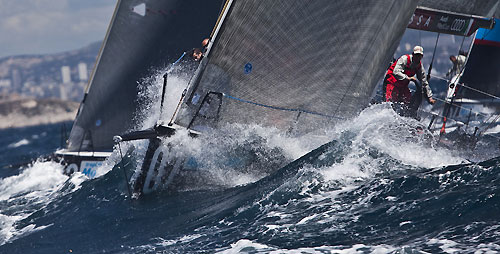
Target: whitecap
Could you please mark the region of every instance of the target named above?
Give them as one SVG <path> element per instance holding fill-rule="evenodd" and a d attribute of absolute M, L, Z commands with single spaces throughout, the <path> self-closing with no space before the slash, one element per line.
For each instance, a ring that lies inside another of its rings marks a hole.
<path fill-rule="evenodd" d="M 30 144 L 30 143 L 27 139 L 23 139 L 17 142 L 12 143 L 8 145 L 8 148 L 16 148 L 21 146 Z"/>

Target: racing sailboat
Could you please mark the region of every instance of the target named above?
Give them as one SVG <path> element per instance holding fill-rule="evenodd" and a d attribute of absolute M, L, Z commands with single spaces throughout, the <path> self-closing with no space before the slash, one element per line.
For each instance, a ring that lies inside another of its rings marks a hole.
<path fill-rule="evenodd" d="M 67 147 L 55 153 L 55 158 L 63 162 L 67 174 L 80 171 L 90 177 L 95 175 L 95 171 L 112 152 L 114 143 L 113 136 L 141 127 L 140 118 L 136 115 L 144 106 L 139 96 L 141 80 L 152 75 L 155 71 L 160 70 L 179 57 L 180 53 L 188 49 L 199 46 L 201 40 L 209 35 L 212 28 L 220 11 L 222 1 L 188 0 L 118 0 L 95 66 L 69 136 Z"/>
<path fill-rule="evenodd" d="M 464 13 L 450 13 L 439 18 L 443 20 L 454 20 L 447 26 L 441 25 L 441 27 L 449 27 L 450 31 L 439 29 L 424 29 L 420 26 L 409 25 L 409 28 L 438 32 L 437 41 L 440 33 L 459 35 L 464 37 L 474 35 L 474 39 L 467 50 L 463 48 L 463 41 L 459 51 L 466 52 L 466 63 L 453 74 L 448 81 L 448 86 L 445 96 L 441 101 L 443 106 L 439 105 L 433 110 L 441 112 L 429 114 L 428 130 L 439 130 L 439 143 L 449 146 L 473 148 L 479 136 L 496 125 L 498 118 L 498 106 L 491 106 L 487 112 L 481 112 L 480 109 L 489 105 L 498 105 L 498 100 L 500 80 L 497 69 L 499 65 L 498 59 L 494 57 L 499 55 L 500 29 L 498 25 L 499 19 L 491 18 L 500 14 L 499 1 L 485 1 L 480 5 L 475 5 L 483 8 L 457 9 Z M 450 135 L 445 135 L 452 130 L 455 132 Z M 474 15 L 470 13 L 481 14 L 485 17 Z M 432 61 L 428 71 L 432 71 Z M 444 8 L 456 7 L 455 4 Z M 417 8 L 416 14 L 421 9 Z"/>
<path fill-rule="evenodd" d="M 216 130 L 227 124 L 255 124 L 274 127 L 281 131 L 298 135 L 314 131 L 320 131 L 341 119 L 347 119 L 355 115 L 368 105 L 378 77 L 382 75 L 386 63 L 392 56 L 416 7 L 417 2 L 409 0 L 345 1 L 320 0 L 316 1 L 287 0 L 277 1 L 248 0 L 227 0 L 220 16 L 203 59 L 171 120 L 148 130 L 124 134 L 117 139 L 122 141 L 149 138 L 149 146 L 142 165 L 133 178 L 134 194 L 146 193 L 170 182 L 176 173 L 182 169 L 185 158 L 172 158 L 172 145 L 162 143 L 163 137 L 174 135 L 180 129 L 189 131 L 193 136 L 202 135 L 207 129 Z"/>
<path fill-rule="evenodd" d="M 497 127 L 500 116 L 500 75 L 498 71 L 500 52 L 500 19 L 495 19 L 496 25 L 493 29 L 486 29 L 482 28 L 477 31 L 464 69 L 451 80 L 446 97 L 446 103 L 443 112 L 443 120 L 441 122 L 440 134 L 443 135 L 451 130 L 461 131 L 463 141 L 465 136 L 471 144 L 469 146 L 473 147 L 478 138 Z M 447 125 L 447 121 L 445 119 L 452 119 L 452 123 Z"/>

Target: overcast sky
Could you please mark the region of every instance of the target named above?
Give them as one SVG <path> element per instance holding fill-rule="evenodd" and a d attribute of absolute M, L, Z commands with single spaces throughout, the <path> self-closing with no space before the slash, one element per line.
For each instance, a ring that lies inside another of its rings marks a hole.
<path fill-rule="evenodd" d="M 116 4 L 117 0 L 0 0 L 0 57 L 25 54 L 41 54 L 61 52 L 80 48 L 96 41 L 102 40 L 104 37 Z"/>

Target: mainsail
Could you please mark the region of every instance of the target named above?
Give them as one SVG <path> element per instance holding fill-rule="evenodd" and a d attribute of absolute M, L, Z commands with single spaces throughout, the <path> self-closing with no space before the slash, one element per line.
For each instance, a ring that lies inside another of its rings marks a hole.
<path fill-rule="evenodd" d="M 302 133 L 316 128 L 322 124 L 352 116 L 369 104 L 371 94 L 398 44 L 417 3 L 411 0 L 341 1 L 319 0 L 315 1 L 283 0 L 268 1 L 260 0 L 228 0 L 224 21 L 219 23 L 213 40 L 185 99 L 176 121 L 180 125 L 196 130 L 219 126 L 226 123 L 254 123 Z"/>
<path fill-rule="evenodd" d="M 82 102 L 71 132 L 68 142 L 68 151 L 98 151 L 111 150 L 113 145 L 113 136 L 123 133 L 135 126 L 134 115 L 140 106 L 138 99 L 138 86 L 141 79 L 150 76 L 155 69 L 161 69 L 177 59 L 182 52 L 191 48 L 199 46 L 202 39 L 208 36 L 214 25 L 221 7 L 221 0 L 214 1 L 196 0 L 122 0 L 117 3 L 115 11 L 84 98 Z"/>

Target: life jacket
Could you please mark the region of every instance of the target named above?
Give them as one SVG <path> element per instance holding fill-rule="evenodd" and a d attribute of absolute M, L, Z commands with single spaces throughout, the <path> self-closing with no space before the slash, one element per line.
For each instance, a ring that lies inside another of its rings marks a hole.
<path fill-rule="evenodd" d="M 397 63 L 397 61 L 395 61 L 389 68 L 386 74 L 386 82 L 391 84 L 398 85 L 403 85 L 407 86 L 409 84 L 409 80 L 405 79 L 406 80 L 397 80 L 396 78 L 393 74 L 394 69 Z M 407 76 L 411 77 L 415 75 L 417 70 L 421 68 L 421 61 L 417 67 L 412 69 L 410 66 L 411 64 L 410 55 L 407 54 L 407 64 L 405 65 L 404 72 Z"/>

